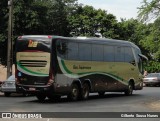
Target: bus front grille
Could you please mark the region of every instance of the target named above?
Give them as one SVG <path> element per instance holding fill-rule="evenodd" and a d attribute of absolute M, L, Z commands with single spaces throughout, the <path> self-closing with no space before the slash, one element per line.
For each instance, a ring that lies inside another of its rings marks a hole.
<path fill-rule="evenodd" d="M 47 65 L 47 61 L 39 60 L 20 60 L 19 62 L 20 66 L 33 67 L 45 67 Z"/>

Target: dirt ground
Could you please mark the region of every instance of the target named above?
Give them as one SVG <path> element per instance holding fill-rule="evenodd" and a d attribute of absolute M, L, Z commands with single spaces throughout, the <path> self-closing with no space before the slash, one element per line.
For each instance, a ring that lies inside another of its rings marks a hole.
<path fill-rule="evenodd" d="M 0 81 L 2 81 L 6 80 L 7 76 L 7 68 L 5 66 L 1 65 L 0 66 Z M 12 71 L 13 69 L 13 75 L 15 72 L 15 68 L 13 64 Z"/>

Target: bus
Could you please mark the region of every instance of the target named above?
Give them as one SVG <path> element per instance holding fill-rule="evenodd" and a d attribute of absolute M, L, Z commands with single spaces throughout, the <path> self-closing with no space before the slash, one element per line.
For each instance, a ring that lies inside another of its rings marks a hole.
<path fill-rule="evenodd" d="M 69 37 L 41 35 L 27 35 L 18 37 L 16 44 L 16 69 L 15 73 L 16 79 L 16 86 L 17 92 L 33 93 L 39 101 L 44 101 L 46 98 L 54 100 L 57 100 L 61 98 L 61 96 L 67 95 L 67 97 L 73 101 L 81 99 L 85 100 L 89 98 L 89 93 L 93 93 L 95 92 L 102 96 L 107 92 L 124 92 L 125 95 L 132 95 L 133 90 L 141 90 L 143 87 L 143 74 L 143 66 L 142 62 L 147 59 L 146 56 L 142 55 L 141 51 L 138 46 L 132 43 L 127 41 L 102 38 L 73 37 Z"/>

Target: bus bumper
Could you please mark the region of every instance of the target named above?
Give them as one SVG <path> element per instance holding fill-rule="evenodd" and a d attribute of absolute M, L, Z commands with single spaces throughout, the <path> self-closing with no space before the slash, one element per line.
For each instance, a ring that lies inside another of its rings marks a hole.
<path fill-rule="evenodd" d="M 53 85 L 49 86 L 48 85 L 46 86 L 47 85 L 43 86 L 35 86 L 35 84 L 33 88 L 33 86 L 26 86 L 20 85 L 16 85 L 16 91 L 22 93 L 20 92 L 31 93 L 36 93 L 43 92 L 54 91 L 54 86 Z"/>
<path fill-rule="evenodd" d="M 143 88 L 143 82 L 139 83 L 139 84 L 135 86 L 135 90 L 142 90 Z"/>

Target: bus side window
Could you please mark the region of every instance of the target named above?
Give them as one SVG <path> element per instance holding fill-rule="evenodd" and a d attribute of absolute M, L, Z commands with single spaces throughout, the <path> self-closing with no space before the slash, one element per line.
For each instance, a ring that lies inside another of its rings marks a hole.
<path fill-rule="evenodd" d="M 57 43 L 57 51 L 59 56 L 65 59 L 67 58 L 68 48 L 68 43 L 67 42 L 62 40 L 58 40 Z"/>
<path fill-rule="evenodd" d="M 103 61 L 103 52 L 104 54 L 103 49 L 103 45 L 100 45 L 96 44 L 98 45 L 92 44 L 92 61 Z"/>
<path fill-rule="evenodd" d="M 114 62 L 115 60 L 115 51 L 114 46 L 110 46 L 104 45 L 104 54 L 103 52 L 104 56 L 103 59 L 104 57 L 104 61 L 110 62 Z"/>
<path fill-rule="evenodd" d="M 131 47 L 126 47 L 124 48 L 125 50 L 125 62 L 128 62 L 134 65 L 137 65 L 135 63 L 135 59 L 133 54 L 132 49 Z"/>
<path fill-rule="evenodd" d="M 124 49 L 123 45 L 122 47 L 117 46 L 119 47 L 115 47 L 115 62 L 124 62 L 125 58 Z"/>
<path fill-rule="evenodd" d="M 82 61 L 91 61 L 91 44 L 86 43 L 88 44 L 84 43 L 79 43 L 79 59 Z"/>
<path fill-rule="evenodd" d="M 79 47 L 77 42 L 68 42 L 68 49 L 69 47 L 68 52 L 68 60 L 78 60 L 79 59 L 78 55 Z"/>

